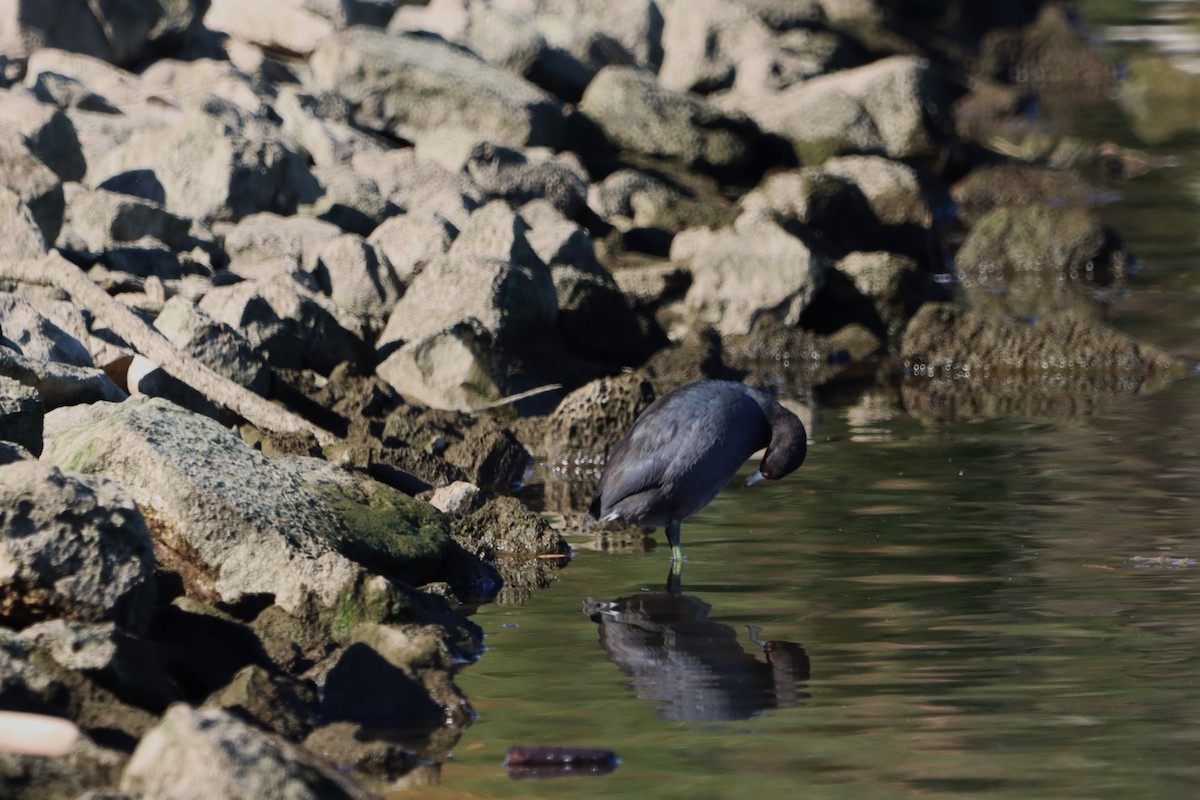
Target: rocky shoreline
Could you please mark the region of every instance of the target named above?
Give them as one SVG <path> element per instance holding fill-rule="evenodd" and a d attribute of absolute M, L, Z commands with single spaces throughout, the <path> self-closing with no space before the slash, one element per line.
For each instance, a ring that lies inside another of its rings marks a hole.
<path fill-rule="evenodd" d="M 930 423 L 1018 414 L 1067 417 L 1177 378 L 1183 362 L 1108 325 L 1108 303 L 1129 286 L 1136 260 L 1091 208 L 1102 188 L 1147 168 L 1136 152 L 1051 135 L 1055 114 L 1117 94 L 1135 118 L 1147 97 L 1179 76 L 1143 66 L 1136 88 L 1121 88 L 1071 24 L 1069 3 L 852 0 L 435 0 L 423 5 L 394 0 L 148 0 L 107 11 L 81 0 L 20 0 L 0 26 L 0 604 L 0 709 L 69 718 L 82 734 L 63 758 L 0 752 L 0 786 L 9 798 L 306 796 L 359 797 L 433 781 L 473 713 L 453 674 L 483 652 L 482 632 L 467 615 L 480 602 L 520 603 L 570 560 L 563 532 L 575 529 L 608 448 L 663 389 L 706 376 L 777 386 L 790 402 L 836 402 L 865 417 L 905 412 Z M 517 488 L 534 462 L 555 477 L 531 509 Z"/>

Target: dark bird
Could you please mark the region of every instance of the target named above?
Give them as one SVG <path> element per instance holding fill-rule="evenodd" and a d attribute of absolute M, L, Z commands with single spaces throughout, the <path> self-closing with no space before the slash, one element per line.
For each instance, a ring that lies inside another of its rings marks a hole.
<path fill-rule="evenodd" d="M 587 515 L 591 521 L 621 521 L 665 529 L 676 568 L 681 562 L 680 523 L 708 504 L 732 478 L 740 466 L 756 451 L 767 448 L 759 469 L 746 480 L 749 486 L 764 478 L 779 479 L 796 470 L 805 459 L 808 435 L 799 418 L 763 391 L 734 382 L 710 380 L 685 385 L 662 395 L 644 411 L 610 454 Z"/>

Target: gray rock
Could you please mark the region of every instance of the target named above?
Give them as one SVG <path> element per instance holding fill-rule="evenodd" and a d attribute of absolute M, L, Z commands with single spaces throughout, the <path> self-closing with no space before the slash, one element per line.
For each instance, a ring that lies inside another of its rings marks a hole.
<path fill-rule="evenodd" d="M 754 12 L 773 29 L 781 31 L 789 30 L 801 26 L 815 26 L 825 22 L 825 11 L 821 0 L 741 0 L 742 4 Z"/>
<path fill-rule="evenodd" d="M 376 373 L 400 394 L 429 407 L 448 410 L 469 411 L 499 399 L 507 394 L 508 380 L 502 366 L 496 362 L 494 340 L 477 319 L 471 317 L 446 328 L 407 342 L 378 365 Z"/>
<path fill-rule="evenodd" d="M 470 513 L 482 505 L 483 499 L 479 487 L 465 481 L 455 481 L 446 486 L 435 488 L 429 500 L 430 504 L 452 518 L 460 517 Z"/>
<path fill-rule="evenodd" d="M 366 794 L 348 779 L 305 753 L 302 749 L 277 739 L 220 709 L 196 710 L 181 703 L 169 708 L 159 725 L 141 739 L 121 778 L 121 790 L 140 797 L 179 800 L 195 797 L 200 786 L 204 795 L 215 800 L 276 797 L 300 800 L 334 799 L 365 800 Z"/>
<path fill-rule="evenodd" d="M 36 460 L 36 456 L 24 447 L 16 443 L 0 439 L 0 465 L 4 465 L 24 460 Z"/>
<path fill-rule="evenodd" d="M 48 47 L 83 53 L 115 63 L 131 62 L 148 53 L 150 49 L 181 39 L 199 26 L 208 3 L 203 0 L 145 0 L 137 4 L 120 4 L 97 6 L 84 0 L 16 0 L 12 23 L 0 38 L 0 49 L 11 55 L 26 55 Z"/>
<path fill-rule="evenodd" d="M 0 331 L 24 356 L 34 359 L 56 362 L 81 367 L 93 367 L 94 363 L 87 349 L 80 341 L 43 315 L 29 302 L 15 295 L 0 293 Z"/>
<path fill-rule="evenodd" d="M 317 96 L 305 93 L 293 86 L 285 85 L 279 87 L 272 107 L 282 120 L 282 129 L 312 161 L 317 167 L 349 163 L 357 153 L 381 153 L 385 149 L 377 139 L 350 125 L 351 109 L 344 99 L 332 92 Z"/>
<path fill-rule="evenodd" d="M 407 285 L 423 268 L 430 259 L 446 253 L 459 231 L 456 227 L 440 215 L 421 212 L 392 216 L 371 233 L 366 242 L 376 248 L 391 265 L 397 280 L 403 285 Z"/>
<path fill-rule="evenodd" d="M 40 396 L 35 390 L 8 377 L 0 376 L 0 440 L 20 446 L 35 456 L 41 453 L 42 444 L 44 405 Z M 15 458 L 7 458 L 0 463 L 10 463 Z"/>
<path fill-rule="evenodd" d="M 64 188 L 67 208 L 61 232 L 56 243 L 58 247 L 81 253 L 102 253 L 116 243 L 136 241 L 145 237 L 152 237 L 169 247 L 181 251 L 191 249 L 198 241 L 191 236 L 191 220 L 173 214 L 157 204 L 139 197 L 100 189 L 89 189 L 74 183 Z"/>
<path fill-rule="evenodd" d="M 581 110 L 597 124 L 608 139 L 620 148 L 723 173 L 736 172 L 750 163 L 757 134 L 755 126 L 745 118 L 724 113 L 715 106 L 691 95 L 670 90 L 660 85 L 651 74 L 631 67 L 607 67 L 598 73 L 585 92 L 580 105 Z"/>
<path fill-rule="evenodd" d="M 827 174 L 850 181 L 862 192 L 877 220 L 885 225 L 915 225 L 926 229 L 930 226 L 933 216 L 916 171 L 906 164 L 877 156 L 845 156 L 841 158 L 831 158 L 820 167 Z"/>
<path fill-rule="evenodd" d="M 12 130 L 18 133 L 28 149 L 63 181 L 77 181 L 83 178 L 87 167 L 74 126 L 69 118 L 59 109 L 51 105 L 39 102 L 32 94 L 23 90 L 0 91 L 0 117 L 4 118 Z"/>
<path fill-rule="evenodd" d="M 31 210 L 18 194 L 4 186 L 0 186 L 0 246 L 0 256 L 10 260 L 39 259 L 45 255 L 48 249 L 42 230 Z"/>
<path fill-rule="evenodd" d="M 366 361 L 367 348 L 357 331 L 357 322 L 349 318 L 328 300 L 312 293 L 289 281 L 262 279 L 213 288 L 200 302 L 200 308 L 213 318 L 241 332 L 261 356 L 273 367 L 290 369 L 311 368 L 327 375 L 338 363 Z"/>
<path fill-rule="evenodd" d="M 448 255 L 432 259 L 396 305 L 375 347 L 385 351 L 396 343 L 420 340 L 473 317 L 501 348 L 545 340 L 555 329 L 556 298 L 549 269 L 539 260 L 524 236 L 527 226 L 522 218 L 502 203 L 494 203 L 476 212 L 452 245 Z"/>
<path fill-rule="evenodd" d="M 392 309 L 403 293 L 404 288 L 387 258 L 375 247 L 358 235 L 348 233 L 327 242 L 321 250 L 318 262 L 318 281 L 337 305 L 356 315 L 368 318 L 377 329 L 382 327 Z"/>
<path fill-rule="evenodd" d="M 159 712 L 172 702 L 181 698 L 180 690 L 165 670 L 152 644 L 118 627 L 113 622 L 93 623 L 53 619 L 30 626 L 22 631 L 19 638 L 33 647 L 46 653 L 60 666 L 69 670 L 86 673 L 88 677 L 111 691 L 124 702 Z"/>
<path fill-rule="evenodd" d="M 75 108 L 103 113 L 119 113 L 119 110 L 100 95 L 88 89 L 84 83 L 76 78 L 58 74 L 54 72 L 45 71 L 38 74 L 29 87 L 35 98 L 41 102 L 63 109 Z"/>
<path fill-rule="evenodd" d="M 98 57 L 81 52 L 51 47 L 43 47 L 31 53 L 27 60 L 24 85 L 36 94 L 35 88 L 43 76 L 54 76 L 76 81 L 86 91 L 103 98 L 105 105 L 117 110 L 142 96 L 142 89 L 138 77 L 132 73 Z M 74 110 L 97 112 L 115 121 L 119 120 L 108 107 L 98 108 L 84 108 L 77 104 L 69 107 Z"/>
<path fill-rule="evenodd" d="M 417 157 L 415 150 L 407 149 L 380 153 L 359 153 L 353 159 L 354 168 L 375 180 L 382 194 L 410 214 L 436 214 L 461 229 L 473 211 L 484 203 L 483 195 L 467 176 L 450 171 L 440 164 Z"/>
<path fill-rule="evenodd" d="M 110 620 L 137 634 L 147 630 L 155 596 L 153 576 L 155 560 L 146 524 L 132 497 L 110 480 L 93 476 L 67 475 L 48 463 L 22 461 L 0 467 L 0 565 L 0 583 L 4 592 L 3 615 L 6 625 L 21 627 L 40 620 L 55 617 L 94 622 Z"/>
<path fill-rule="evenodd" d="M 884 252 L 855 252 L 844 257 L 837 265 L 838 271 L 848 277 L 860 293 L 871 301 L 886 327 L 889 343 L 898 342 L 899 336 L 908 320 L 925 301 L 931 299 L 932 294 L 927 281 L 914 260 L 902 255 Z"/>
<path fill-rule="evenodd" d="M 267 50 L 280 51 L 295 55 L 308 56 L 315 50 L 319 42 L 334 31 L 334 22 L 307 6 L 312 5 L 301 0 L 264 0 L 248 5 L 237 0 L 209 0 L 211 5 L 205 16 L 205 24 L 209 29 L 227 34 L 233 38 L 252 43 Z"/>
<path fill-rule="evenodd" d="M 314 174 L 324 187 L 324 194 L 310 206 L 304 209 L 304 213 L 335 224 L 342 230 L 367 236 L 384 220 L 400 212 L 400 208 L 381 193 L 376 180 L 342 163 L 314 168 Z"/>
<path fill-rule="evenodd" d="M 561 141 L 564 120 L 558 103 L 540 89 L 438 39 L 404 34 L 391 35 L 359 27 L 324 39 L 310 60 L 314 84 L 320 90 L 337 90 L 354 105 L 356 122 L 361 126 L 402 138 L 415 138 L 418 133 L 445 128 L 464 128 L 485 131 L 499 144 L 557 146 Z"/>
<path fill-rule="evenodd" d="M 343 232 L 332 223 L 305 216 L 281 216 L 268 211 L 244 217 L 235 224 L 217 226 L 230 260 L 229 270 L 245 277 L 263 277 L 273 274 L 312 273 L 316 271 L 321 248 Z"/>
<path fill-rule="evenodd" d="M 0 375 L 14 379 L 27 386 L 34 388 L 42 398 L 47 410 L 73 404 L 100 402 L 119 402 L 127 396 L 102 370 L 69 365 L 27 357 L 4 347 L 0 347 Z"/>
<path fill-rule="evenodd" d="M 693 229 L 677 235 L 671 247 L 671 260 L 689 264 L 694 279 L 686 295 L 686 305 L 699 319 L 717 329 L 723 335 L 748 334 L 759 316 L 773 316 L 788 326 L 797 326 L 802 311 L 810 304 L 823 283 L 826 263 L 803 242 L 771 220 L 743 218 L 736 228 L 713 232 L 705 229 Z"/>
<path fill-rule="evenodd" d="M 15 129 L 0 130 L 0 185 L 17 196 L 28 209 L 45 241 L 52 242 L 57 236 L 63 221 L 64 207 L 64 193 L 61 181 L 40 159 L 33 154 Z"/>
<path fill-rule="evenodd" d="M 586 205 L 587 187 L 577 174 L 568 167 L 552 159 L 532 161 L 518 150 L 485 143 L 475 147 L 466 162 L 465 171 L 479 188 L 490 197 L 503 199 L 514 205 L 521 205 L 535 199 L 544 199 L 551 203 L 561 214 L 569 218 L 576 218 Z"/>
<path fill-rule="evenodd" d="M 893 56 L 864 66 L 820 76 L 783 90 L 765 102 L 761 97 L 748 101 L 743 109 L 764 129 L 790 141 L 802 163 L 820 163 L 830 156 L 856 153 L 884 155 L 897 159 L 922 157 L 933 154 L 937 134 L 930 126 L 925 109 L 937 105 L 935 80 L 926 61 L 910 56 Z"/>
<path fill-rule="evenodd" d="M 272 375 L 264 359 L 256 353 L 245 337 L 227 324 L 217 321 L 184 297 L 177 295 L 166 302 L 154 322 L 155 327 L 181 351 L 194 357 L 219 374 L 261 395 L 267 395 L 271 388 Z M 138 354 L 130 366 L 126 381 L 131 393 L 165 398 L 183 407 L 216 419 L 232 421 L 230 414 L 219 408 L 197 391 L 167 373 L 152 362 Z"/>
<path fill-rule="evenodd" d="M 414 581 L 427 580 L 450 546 L 445 520 L 435 509 L 374 481 L 362 480 L 319 459 L 296 457 L 266 458 L 216 422 L 157 399 L 134 398 L 125 403 L 75 408 L 47 416 L 45 459 L 113 476 L 151 513 L 152 534 L 160 544 L 166 568 L 178 571 L 191 596 L 233 603 L 250 596 L 271 596 L 282 609 L 298 614 L 308 601 L 325 610 L 347 604 L 366 578 L 364 568 Z"/>
<path fill-rule="evenodd" d="M 778 49 L 773 33 L 762 20 L 741 3 L 724 0 L 668 0 L 662 3 L 664 22 L 662 36 L 663 58 L 658 73 L 658 81 L 667 89 L 704 93 L 736 87 L 740 91 L 761 91 L 769 84 L 773 67 L 777 66 L 775 56 Z"/>
<path fill-rule="evenodd" d="M 127 139 L 90 164 L 89 180 L 94 186 L 135 171 L 149 170 L 164 189 L 166 207 L 170 212 L 209 224 L 217 220 L 235 220 L 260 211 L 273 211 L 285 215 L 294 213 L 298 205 L 315 200 L 320 194 L 319 186 L 303 162 L 273 125 L 229 102 L 213 97 L 185 110 L 178 121 L 163 128 L 135 130 Z M 178 157 L 182 150 L 190 154 L 186 160 Z"/>
<path fill-rule="evenodd" d="M 208 707 L 225 709 L 291 741 L 302 740 L 312 729 L 317 709 L 317 691 L 310 681 L 270 672 L 259 665 L 251 665 L 240 670 L 226 686 L 209 697 L 205 704 Z"/>

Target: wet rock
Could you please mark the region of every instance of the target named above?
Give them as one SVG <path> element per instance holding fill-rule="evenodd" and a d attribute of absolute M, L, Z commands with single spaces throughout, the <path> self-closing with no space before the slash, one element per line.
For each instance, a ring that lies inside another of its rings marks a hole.
<path fill-rule="evenodd" d="M 720 231 L 693 229 L 677 235 L 671 247 L 671 261 L 689 264 L 693 279 L 685 300 L 688 309 L 701 321 L 712 325 L 723 335 L 748 333 L 756 318 L 765 315 L 776 316 L 787 325 L 794 326 L 823 283 L 826 266 L 822 258 L 799 239 L 769 219 L 757 219 Z"/>
<path fill-rule="evenodd" d="M 192 596 L 234 603 L 253 596 L 269 596 L 284 609 L 296 613 L 309 601 L 323 608 L 333 607 L 362 576 L 361 564 L 375 571 L 410 579 L 425 579 L 437 566 L 448 545 L 445 519 L 434 509 L 375 482 L 362 481 L 322 461 L 298 457 L 266 459 L 215 422 L 158 400 L 131 400 L 117 406 L 83 407 L 48 417 L 46 459 L 87 471 L 100 471 L 119 479 L 151 516 L 151 527 L 165 567 L 178 572 Z"/>
<path fill-rule="evenodd" d="M 562 113 L 556 101 L 533 85 L 487 64 L 473 55 L 434 38 L 403 34 L 392 35 L 359 27 L 324 38 L 310 60 L 314 85 L 319 90 L 336 90 L 352 104 L 358 125 L 396 137 L 408 139 L 443 128 L 466 128 L 485 132 L 499 144 L 556 146 L 562 140 Z"/>
<path fill-rule="evenodd" d="M 7 377 L 0 376 L 0 440 L 21 446 L 34 455 L 40 454 L 42 447 L 42 437 L 44 405 L 40 396 L 35 390 Z"/>
<path fill-rule="evenodd" d="M 446 253 L 459 230 L 446 219 L 436 214 L 418 212 L 394 216 L 386 220 L 372 232 L 366 241 L 381 252 L 391 266 L 397 280 L 405 286 L 421 271 L 430 259 Z"/>
<path fill-rule="evenodd" d="M 878 222 L 886 226 L 911 226 L 925 230 L 930 227 L 932 214 L 916 171 L 911 167 L 898 161 L 875 156 L 846 156 L 827 160 L 822 166 L 823 173 L 850 181 L 862 192 Z"/>
<path fill-rule="evenodd" d="M 103 370 L 75 366 L 27 357 L 5 347 L 0 347 L 0 376 L 8 377 L 36 390 L 41 397 L 47 410 L 74 404 L 100 402 L 119 402 L 127 396 Z"/>
<path fill-rule="evenodd" d="M 207 4 L 201 0 L 185 0 L 181 2 L 150 0 L 137 6 L 94 7 L 83 0 L 19 0 L 12 27 L 7 30 L 3 48 L 6 53 L 27 55 L 41 48 L 50 47 L 83 53 L 115 63 L 130 62 L 146 54 L 154 47 L 176 43 L 199 27 Z M 72 20 L 70 25 L 61 24 L 65 20 Z"/>
<path fill-rule="evenodd" d="M 359 324 L 339 310 L 329 301 L 287 281 L 260 279 L 212 289 L 201 301 L 199 307 L 213 318 L 241 332 L 256 350 L 272 367 L 294 369 L 306 367 L 327 375 L 336 365 L 347 361 L 368 363 L 367 347 L 353 329 Z"/>
<path fill-rule="evenodd" d="M 452 535 L 463 548 L 497 569 L 505 582 L 497 599 L 503 604 L 516 604 L 525 601 L 533 590 L 547 585 L 554 579 L 554 571 L 565 563 L 571 549 L 562 537 L 542 517 L 530 511 L 519 501 L 511 497 L 498 497 L 489 501 L 478 511 L 452 522 Z"/>
<path fill-rule="evenodd" d="M 154 599 L 153 573 L 155 560 L 145 522 L 130 496 L 111 481 L 100 477 L 66 475 L 50 464 L 21 461 L 0 468 L 0 530 L 4 531 L 3 541 L 2 613 L 6 626 L 21 627 L 46 618 L 59 617 L 88 622 L 111 620 L 133 632 L 145 632 Z"/>
<path fill-rule="evenodd" d="M 938 105 L 937 88 L 928 64 L 923 60 L 906 56 L 893 56 L 867 65 L 813 78 L 781 91 L 767 102 L 757 99 L 745 109 L 763 130 L 779 135 L 790 142 L 802 164 L 817 164 L 836 154 L 877 154 L 899 159 L 927 156 L 933 153 L 938 134 L 930 125 L 925 109 Z"/>
<path fill-rule="evenodd" d="M 1140 342 L 1087 316 L 1063 314 L 1032 324 L 1009 318 L 996 318 L 974 309 L 963 310 L 949 303 L 928 303 L 921 308 L 909 323 L 901 343 L 901 354 L 910 370 L 920 374 L 940 373 L 989 374 L 1022 373 L 1088 374 L 1121 373 L 1144 375 L 1157 372 L 1173 374 L 1180 370 L 1180 362 L 1156 347 Z"/>
<path fill-rule="evenodd" d="M 1055 207 L 1084 207 L 1097 192 L 1075 171 L 1030 164 L 1006 163 L 979 167 L 951 187 L 950 194 L 956 205 L 959 219 L 967 225 L 974 225 L 990 212 L 1006 207 L 1036 205 Z"/>
<path fill-rule="evenodd" d="M 447 448 L 444 458 L 460 467 L 474 483 L 483 486 L 510 488 L 522 481 L 529 459 L 529 454 L 513 434 L 506 429 L 481 424 L 465 429 L 461 441 L 452 441 Z"/>
<path fill-rule="evenodd" d="M 351 313 L 365 318 L 377 328 L 382 328 L 390 312 L 404 292 L 404 287 L 388 260 L 378 249 L 356 234 L 344 234 L 324 244 L 320 252 L 317 270 L 317 281 L 333 302 Z"/>
<path fill-rule="evenodd" d="M 1071 306 L 1086 308 L 1092 303 L 1090 293 L 1123 282 L 1128 268 L 1128 256 L 1114 232 L 1105 226 L 1088 210 L 1081 208 L 1056 208 L 1040 205 L 1000 208 L 984 216 L 971 230 L 956 256 L 956 263 L 964 289 L 973 304 L 1011 314 L 1036 316 Z"/>
<path fill-rule="evenodd" d="M 362 726 L 349 722 L 334 722 L 320 726 L 304 742 L 304 748 L 345 769 L 353 769 L 354 773 L 365 785 L 380 793 L 390 790 L 394 791 L 410 785 L 412 777 L 432 770 L 434 779 L 427 785 L 438 785 L 438 766 L 425 762 L 445 755 L 430 752 L 414 742 L 416 737 L 404 737 L 398 741 L 391 738 L 364 738 Z"/>
<path fill-rule="evenodd" d="M 54 106 L 38 102 L 32 94 L 21 90 L 11 90 L 0 94 L 0 115 L 6 119 L 9 131 L 19 134 L 21 142 L 62 181 L 78 181 L 84 177 L 87 166 L 75 128 L 68 116 Z"/>
<path fill-rule="evenodd" d="M 272 673 L 257 665 L 250 665 L 238 672 L 227 686 L 210 696 L 205 705 L 209 708 L 221 709 L 249 723 L 293 741 L 300 741 L 312 730 L 318 702 L 316 687 L 310 681 Z"/>
<path fill-rule="evenodd" d="M 81 342 L 42 314 L 29 302 L 14 295 L 0 293 L 0 330 L 8 341 L 23 355 L 30 358 L 82 367 L 94 367 L 91 356 Z"/>
<path fill-rule="evenodd" d="M 178 703 L 169 709 L 158 726 L 140 741 L 121 779 L 121 790 L 140 796 L 179 799 L 190 797 L 202 786 L 205 796 L 216 798 L 267 797 L 316 797 L 364 799 L 367 795 L 347 778 L 318 762 L 299 748 L 280 741 L 237 719 L 229 712 L 215 709 L 199 710 Z"/>
<path fill-rule="evenodd" d="M 320 187 L 301 159 L 275 127 L 230 102 L 211 96 L 206 100 L 183 111 L 179 121 L 162 128 L 137 131 L 89 165 L 89 181 L 95 185 L 134 171 L 149 170 L 164 189 L 165 207 L 173 213 L 209 224 L 217 220 L 236 220 L 256 212 L 270 211 L 286 215 L 294 213 L 298 205 L 314 200 L 320 193 Z M 179 151 L 187 151 L 189 159 L 179 159 Z"/>
<path fill-rule="evenodd" d="M 598 125 L 608 139 L 619 148 L 685 164 L 726 175 L 739 173 L 750 165 L 758 132 L 754 125 L 744 118 L 729 115 L 699 98 L 663 87 L 650 74 L 631 67 L 606 67 L 598 73 L 586 90 L 580 105 L 581 110 Z"/>
<path fill-rule="evenodd" d="M 654 400 L 656 395 L 652 385 L 644 376 L 637 373 L 629 373 L 590 382 L 565 397 L 547 421 L 541 450 L 548 462 L 557 465 L 586 464 L 597 465 L 603 463 L 609 451 L 631 426 L 636 419 Z"/>

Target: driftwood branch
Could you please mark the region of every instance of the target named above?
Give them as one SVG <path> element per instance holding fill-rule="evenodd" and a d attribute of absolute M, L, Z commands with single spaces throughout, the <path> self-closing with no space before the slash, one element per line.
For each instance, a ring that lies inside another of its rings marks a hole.
<path fill-rule="evenodd" d="M 86 308 L 127 342 L 138 353 L 156 364 L 170 375 L 198 391 L 208 400 L 237 414 L 256 427 L 275 433 L 311 432 L 322 446 L 337 441 L 335 435 L 254 393 L 237 383 L 217 373 L 195 358 L 181 351 L 156 329 L 144 322 L 128 308 L 110 296 L 77 267 L 54 251 L 41 261 L 0 262 L 0 277 L 26 282 L 53 285 L 68 293 L 76 303 Z"/>

